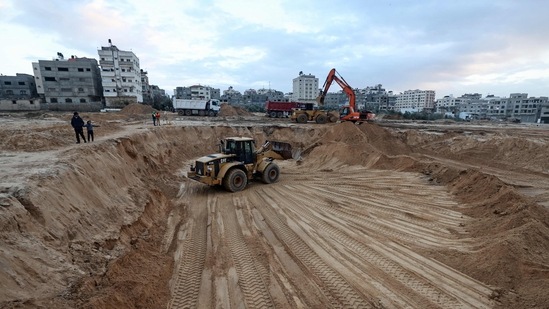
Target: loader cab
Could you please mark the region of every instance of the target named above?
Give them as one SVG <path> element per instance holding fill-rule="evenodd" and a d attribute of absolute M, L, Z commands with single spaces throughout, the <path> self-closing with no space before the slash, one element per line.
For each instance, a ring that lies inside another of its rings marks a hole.
<path fill-rule="evenodd" d="M 255 144 L 253 139 L 240 137 L 236 137 L 234 138 L 227 138 L 221 142 L 222 152 L 229 154 L 236 154 L 236 160 L 240 161 L 246 164 L 255 163 Z"/>

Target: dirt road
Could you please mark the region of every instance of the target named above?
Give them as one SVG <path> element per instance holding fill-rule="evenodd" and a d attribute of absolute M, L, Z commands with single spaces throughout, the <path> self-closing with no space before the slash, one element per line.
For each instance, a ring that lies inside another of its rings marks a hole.
<path fill-rule="evenodd" d="M 406 308 L 546 308 L 549 303 L 549 217 L 548 213 L 549 163 L 546 150 L 549 143 L 549 128 L 518 125 L 513 127 L 485 125 L 463 127 L 443 124 L 412 124 L 408 123 L 297 125 L 251 117 L 230 117 L 204 122 L 175 117 L 169 126 L 153 127 L 135 117 L 94 116 L 102 123 L 106 135 L 97 130 L 94 144 L 78 144 L 44 133 L 41 138 L 60 141 L 33 148 L 30 139 L 23 148 L 4 142 L 0 165 L 5 176 L 1 194 L 0 308 Z M 286 141 L 302 150 L 303 161 L 282 161 L 280 181 L 273 184 L 252 183 L 242 192 L 230 193 L 189 180 L 184 175 L 192 159 L 215 151 L 216 141 L 225 136 L 251 136 L 260 142 L 266 139 Z M 4 137 L 14 135 L 14 128 L 3 128 Z M 49 127 L 41 121 L 36 128 Z"/>

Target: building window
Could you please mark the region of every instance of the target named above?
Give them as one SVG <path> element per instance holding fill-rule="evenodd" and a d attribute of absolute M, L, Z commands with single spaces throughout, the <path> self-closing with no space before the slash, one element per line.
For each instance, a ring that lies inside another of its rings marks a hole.
<path fill-rule="evenodd" d="M 71 78 L 62 77 L 61 76 L 60 81 L 69 81 L 70 79 Z"/>
<path fill-rule="evenodd" d="M 25 82 L 18 82 L 19 85 L 25 85 Z"/>
<path fill-rule="evenodd" d="M 26 95 L 27 93 L 27 91 L 25 90 L 20 90 L 20 94 L 22 95 Z"/>
<path fill-rule="evenodd" d="M 70 98 L 66 98 L 65 101 L 65 103 L 72 103 L 72 99 Z"/>
<path fill-rule="evenodd" d="M 13 90 L 6 90 L 6 94 L 9 95 L 13 95 Z"/>
<path fill-rule="evenodd" d="M 11 85 L 11 81 L 5 81 L 4 84 L 7 85 Z"/>
<path fill-rule="evenodd" d="M 105 92 L 110 92 L 110 90 L 109 89 L 105 89 Z"/>
<path fill-rule="evenodd" d="M 84 69 L 82 68 L 78 68 L 78 72 L 84 72 Z"/>
<path fill-rule="evenodd" d="M 86 99 L 82 98 L 80 99 L 80 103 L 86 103 Z"/>
<path fill-rule="evenodd" d="M 32 105 L 35 103 L 33 102 L 35 101 L 31 100 L 28 102 Z"/>
<path fill-rule="evenodd" d="M 86 71 L 89 71 L 87 72 L 91 71 L 90 68 L 86 68 Z"/>
<path fill-rule="evenodd" d="M 55 77 L 44 77 L 44 80 L 47 81 L 56 81 Z"/>
<path fill-rule="evenodd" d="M 65 67 L 64 67 L 58 67 L 58 71 L 67 71 L 68 73 L 69 69 Z"/>
<path fill-rule="evenodd" d="M 61 92 L 72 92 L 72 89 L 70 88 L 61 88 Z"/>
<path fill-rule="evenodd" d="M 16 100 L 12 100 L 12 104 L 17 104 L 17 101 Z"/>
<path fill-rule="evenodd" d="M 51 71 L 51 67 L 45 67 L 45 71 Z"/>
<path fill-rule="evenodd" d="M 51 98 L 50 101 L 50 103 L 58 103 L 58 102 L 57 98 Z"/>
<path fill-rule="evenodd" d="M 84 88 L 78 88 L 78 92 L 84 92 Z"/>

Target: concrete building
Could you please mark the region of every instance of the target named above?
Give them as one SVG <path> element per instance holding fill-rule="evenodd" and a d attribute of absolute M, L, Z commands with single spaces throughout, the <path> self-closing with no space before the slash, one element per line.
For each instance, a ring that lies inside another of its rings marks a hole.
<path fill-rule="evenodd" d="M 147 72 L 142 70 L 140 70 L 141 76 L 142 94 L 143 98 L 143 103 L 148 103 L 148 104 L 152 103 L 152 91 L 151 91 L 148 77 Z"/>
<path fill-rule="evenodd" d="M 464 96 L 461 97 L 466 99 L 458 106 L 458 111 L 462 113 L 470 114 L 472 119 L 501 120 L 517 119 L 526 123 L 532 123 L 536 122 L 542 118 L 542 108 L 549 106 L 548 97 L 528 97 L 528 93 L 511 93 L 509 98 L 501 98 L 497 96 L 491 95 L 482 98 L 479 94 Z"/>
<path fill-rule="evenodd" d="M 131 103 L 143 103 L 143 97 L 141 79 L 141 73 L 139 59 L 132 51 L 126 51 L 120 50 L 109 41 L 109 46 L 101 48 L 98 52 L 100 58 L 101 74 L 103 89 L 103 94 L 105 101 L 107 107 L 121 108 Z"/>
<path fill-rule="evenodd" d="M 223 91 L 223 95 L 221 97 L 221 101 L 231 103 L 238 103 L 242 102 L 242 94 L 238 91 L 236 90 L 231 86 L 230 85 L 228 89 Z"/>
<path fill-rule="evenodd" d="M 10 76 L 0 75 L 0 110 L 5 111 L 25 111 L 40 110 L 40 100 L 37 93 L 35 81 L 33 75 L 17 73 L 16 76 Z"/>
<path fill-rule="evenodd" d="M 522 122 L 533 123 L 537 122 L 541 117 L 541 111 L 543 107 L 548 107 L 548 97 L 528 97 L 528 93 L 511 93 L 508 102 L 507 108 L 508 112 L 508 116 L 518 119 Z"/>
<path fill-rule="evenodd" d="M 192 85 L 194 86 L 190 86 L 191 98 L 192 99 L 208 100 L 211 99 L 211 90 L 210 92 L 211 87 L 207 86 L 197 85 Z"/>
<path fill-rule="evenodd" d="M 314 75 L 308 74 L 303 74 L 303 72 L 299 72 L 299 76 L 293 79 L 293 101 L 302 102 L 306 102 L 315 103 L 316 99 L 319 94 L 319 83 L 318 79 Z"/>
<path fill-rule="evenodd" d="M 396 102 L 397 97 L 392 91 L 388 91 L 380 84 L 373 86 L 369 86 L 365 88 L 356 90 L 357 98 L 357 104 L 360 110 L 381 111 L 389 111 L 394 109 Z"/>
<path fill-rule="evenodd" d="M 435 97 L 435 90 L 417 90 L 408 90 L 403 93 L 399 94 L 396 99 L 395 110 L 400 111 L 420 112 L 425 111 L 433 111 L 434 107 Z"/>
<path fill-rule="evenodd" d="M 38 95 L 42 98 L 42 109 L 53 110 L 71 111 L 75 110 L 82 111 L 98 111 L 103 107 L 102 100 L 102 91 L 101 78 L 97 61 L 96 59 L 86 58 L 79 58 L 75 56 L 65 59 L 62 54 L 58 53 L 59 58 L 52 60 L 42 60 L 32 63 Z"/>
<path fill-rule="evenodd" d="M 0 75 L 0 99 L 29 99 L 38 97 L 34 76 L 27 74 L 16 73 L 16 76 L 10 76 Z"/>

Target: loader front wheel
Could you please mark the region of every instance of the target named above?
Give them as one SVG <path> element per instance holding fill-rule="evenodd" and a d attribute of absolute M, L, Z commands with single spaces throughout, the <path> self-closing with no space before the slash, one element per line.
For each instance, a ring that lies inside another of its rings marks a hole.
<path fill-rule="evenodd" d="M 317 116 L 315 120 L 317 124 L 325 124 L 327 120 L 327 119 L 326 115 L 321 114 Z"/>
<path fill-rule="evenodd" d="M 278 180 L 279 176 L 280 173 L 279 168 L 275 163 L 270 163 L 264 170 L 262 174 L 262 181 L 266 184 L 274 183 Z"/>
<path fill-rule="evenodd" d="M 296 122 L 299 123 L 306 123 L 308 119 L 307 115 L 303 114 L 299 114 L 296 119 Z"/>
<path fill-rule="evenodd" d="M 226 174 L 223 180 L 223 185 L 226 190 L 231 192 L 235 192 L 243 190 L 246 187 L 247 183 L 247 177 L 245 173 L 241 170 L 237 168 L 233 168 Z"/>

